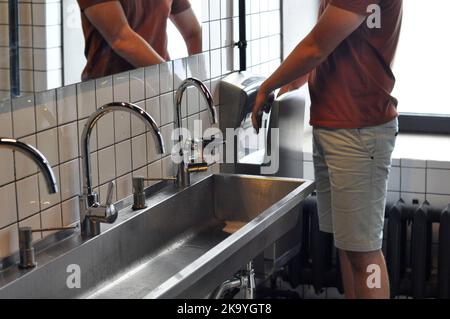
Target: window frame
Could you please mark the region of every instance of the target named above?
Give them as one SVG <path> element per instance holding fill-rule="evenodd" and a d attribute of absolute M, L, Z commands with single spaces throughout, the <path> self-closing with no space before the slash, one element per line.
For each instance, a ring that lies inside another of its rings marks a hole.
<path fill-rule="evenodd" d="M 399 118 L 399 129 L 400 133 L 408 133 L 431 134 L 439 134 L 450 135 L 450 115 L 429 114 L 413 113 L 400 113 Z"/>

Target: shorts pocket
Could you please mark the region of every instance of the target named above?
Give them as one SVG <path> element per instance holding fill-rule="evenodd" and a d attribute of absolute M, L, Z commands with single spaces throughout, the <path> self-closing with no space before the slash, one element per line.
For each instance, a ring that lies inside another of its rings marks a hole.
<path fill-rule="evenodd" d="M 375 155 L 377 147 L 377 136 L 376 132 L 374 128 L 370 127 L 371 128 L 360 128 L 356 129 L 356 133 L 360 142 L 362 146 L 369 156 L 369 157 L 373 159 Z"/>

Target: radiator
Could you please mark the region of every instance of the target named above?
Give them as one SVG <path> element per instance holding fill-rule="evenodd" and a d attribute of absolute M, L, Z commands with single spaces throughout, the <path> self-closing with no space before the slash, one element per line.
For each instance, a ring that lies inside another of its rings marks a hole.
<path fill-rule="evenodd" d="M 443 211 L 435 209 L 426 201 L 420 205 L 405 205 L 404 200 L 400 200 L 387 209 L 387 229 L 386 248 L 387 254 L 386 259 L 390 277 L 392 296 L 405 295 L 417 298 L 433 298 L 450 299 L 450 220 L 449 216 L 450 206 Z M 433 224 L 439 224 L 439 235 L 438 250 L 434 253 L 432 246 Z M 411 224 L 411 240 L 408 248 L 407 233 L 408 224 Z M 434 258 L 437 258 L 437 272 L 432 268 Z"/>
<path fill-rule="evenodd" d="M 390 278 L 392 297 L 401 296 L 407 296 L 417 298 L 433 298 L 450 299 L 450 205 L 443 211 L 434 208 L 426 201 L 420 205 L 406 205 L 402 199 L 395 203 L 386 204 L 386 223 L 383 250 L 385 254 Z M 319 231 L 316 196 L 310 196 L 303 205 L 303 226 L 302 247 L 300 253 L 289 262 L 287 279 L 294 288 L 300 285 L 312 285 L 317 293 L 321 293 L 324 288 L 335 287 L 343 294 L 343 289 L 336 249 L 333 244 L 332 234 L 326 234 Z M 439 239 L 437 251 L 433 251 L 432 239 L 433 229 L 433 224 L 439 224 Z M 437 260 L 437 269 L 432 267 L 433 259 Z M 410 232 L 410 240 L 407 239 Z"/>

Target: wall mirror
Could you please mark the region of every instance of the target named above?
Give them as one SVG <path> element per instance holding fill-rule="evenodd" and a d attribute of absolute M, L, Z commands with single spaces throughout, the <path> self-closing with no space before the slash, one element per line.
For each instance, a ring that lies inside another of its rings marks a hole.
<path fill-rule="evenodd" d="M 90 2 L 100 2 L 97 6 L 109 4 L 103 8 L 111 9 L 111 3 L 121 6 L 128 20 L 132 19 L 137 27 L 145 31 L 155 44 L 153 49 L 164 61 L 176 59 L 210 50 L 210 35 L 214 36 L 210 27 L 215 19 L 220 20 L 222 10 L 230 10 L 237 23 L 232 23 L 237 36 L 241 26 L 237 18 L 241 4 L 245 14 L 245 1 L 241 0 L 171 0 L 137 1 L 126 0 L 110 1 L 74 0 L 50 1 L 38 1 L 0 0 L 0 101 L 5 101 L 11 98 L 56 88 L 107 75 L 118 73 L 111 66 L 117 67 L 116 62 L 110 63 L 108 59 L 111 50 L 105 49 L 105 37 L 98 33 L 98 26 L 103 28 L 102 32 L 111 33 L 110 40 L 115 38 L 119 49 L 122 31 L 116 29 L 113 21 L 119 20 L 117 15 L 106 14 L 104 9 L 99 12 L 91 11 L 88 16 L 86 9 L 81 13 L 83 6 L 88 6 Z M 98 71 L 99 64 L 103 64 L 104 71 L 110 73 L 93 72 L 92 68 Z M 100 52 L 95 57 L 86 59 L 85 48 L 88 48 L 87 53 L 94 56 L 96 52 Z M 90 64 L 91 72 L 85 71 Z M 167 48 L 167 52 L 161 52 L 162 48 Z M 93 28 L 93 20 L 98 25 Z M 128 70 L 135 68 L 130 64 Z M 139 6 L 146 6 L 143 11 Z M 127 70 L 122 67 L 119 72 Z M 154 27 L 155 22 L 160 29 Z M 121 55 L 128 54 L 121 51 Z M 98 41 L 99 36 L 103 42 Z"/>

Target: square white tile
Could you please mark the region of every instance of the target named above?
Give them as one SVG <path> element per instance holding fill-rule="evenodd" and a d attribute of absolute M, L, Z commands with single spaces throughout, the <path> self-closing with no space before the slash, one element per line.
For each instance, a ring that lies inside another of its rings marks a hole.
<path fill-rule="evenodd" d="M 74 159 L 78 157 L 78 152 L 79 148 L 78 143 L 78 138 L 75 137 L 79 136 L 78 134 L 78 122 L 73 122 L 68 124 L 58 127 L 59 141 L 59 159 L 61 163 Z"/>
<path fill-rule="evenodd" d="M 169 156 L 162 159 L 162 177 L 167 178 L 173 177 L 176 176 L 176 171 L 177 167 L 173 162 L 171 157 Z"/>
<path fill-rule="evenodd" d="M 174 115 L 175 117 L 174 110 L 174 97 L 173 93 L 167 93 L 169 94 L 164 94 L 160 96 L 160 102 L 161 126 L 165 125 L 174 121 Z"/>
<path fill-rule="evenodd" d="M 36 110 L 36 120 L 37 130 L 39 131 L 54 127 L 57 125 L 56 96 L 56 90 L 49 90 L 49 91 L 37 93 L 35 94 Z"/>
<path fill-rule="evenodd" d="M 136 169 L 140 168 L 146 165 L 147 161 L 147 155 L 146 157 L 147 152 L 146 143 L 146 137 L 145 135 L 141 135 L 132 139 L 132 158 L 133 170 Z"/>
<path fill-rule="evenodd" d="M 57 228 L 62 227 L 62 218 L 61 205 L 57 205 L 55 206 L 50 208 L 46 210 L 41 213 L 41 220 L 42 228 L 44 229 L 53 228 Z M 42 232 L 43 237 L 45 237 L 50 235 L 57 232 L 55 231 L 51 231 L 47 232 Z"/>
<path fill-rule="evenodd" d="M 432 169 L 427 169 L 427 193 L 447 195 L 450 195 L 450 170 Z"/>
<path fill-rule="evenodd" d="M 76 85 L 71 85 L 69 86 L 63 87 L 56 90 L 56 103 L 58 107 L 58 125 L 65 124 L 77 120 L 77 94 Z"/>
<path fill-rule="evenodd" d="M 34 134 L 36 130 L 35 111 L 34 97 L 30 96 L 26 96 L 12 100 L 12 111 L 14 130 L 14 137 L 18 138 L 29 135 Z"/>
<path fill-rule="evenodd" d="M 214 0 L 209 0 L 209 14 L 210 20 L 219 20 L 221 17 L 221 5 L 220 1 Z"/>
<path fill-rule="evenodd" d="M 178 59 L 173 61 L 174 69 L 173 68 L 174 74 L 174 88 L 178 88 L 181 83 L 181 82 L 185 80 L 187 76 L 187 60 L 185 59 Z"/>
<path fill-rule="evenodd" d="M 132 137 L 145 133 L 145 132 L 147 128 L 147 123 L 142 120 L 141 118 L 136 116 L 137 115 L 132 115 L 131 118 L 131 131 Z M 145 111 L 146 108 L 145 101 L 140 101 L 142 102 L 138 102 L 135 104 Z"/>
<path fill-rule="evenodd" d="M 130 113 L 126 112 L 115 112 L 114 115 L 114 121 L 115 125 L 114 127 L 115 141 L 116 143 L 124 140 L 127 139 L 131 138 L 131 119 L 132 117 Z"/>
<path fill-rule="evenodd" d="M 98 108 L 108 103 L 113 102 L 113 81 L 112 76 L 108 76 L 96 80 L 96 94 L 97 108 Z"/>
<path fill-rule="evenodd" d="M 145 68 L 145 88 L 146 98 L 154 97 L 160 94 L 159 75 L 159 65 L 156 65 Z"/>
<path fill-rule="evenodd" d="M 401 192 L 420 193 L 425 193 L 425 182 L 426 184 L 425 175 L 425 169 L 417 168 L 403 168 L 402 166 L 401 171 Z"/>
<path fill-rule="evenodd" d="M 117 176 L 121 176 L 128 173 L 132 171 L 132 159 L 130 155 L 131 154 L 131 144 L 130 140 L 126 140 L 120 143 L 116 144 L 115 143 L 116 165 L 116 170 Z"/>
<path fill-rule="evenodd" d="M 17 191 L 18 212 L 19 220 L 22 220 L 38 212 L 40 208 L 39 205 L 39 198 L 38 179 L 37 175 L 34 175 L 21 180 L 16 183 Z"/>
<path fill-rule="evenodd" d="M 14 181 L 15 176 L 14 175 L 14 158 L 13 153 L 11 150 L 7 149 L 0 149 L 0 167 L 2 168 L 0 171 L 0 185 L 4 185 L 13 181 Z"/>
<path fill-rule="evenodd" d="M 42 154 L 46 157 L 52 167 L 59 163 L 59 153 L 58 136 L 58 132 L 57 128 L 53 128 L 37 133 L 37 147 Z"/>
<path fill-rule="evenodd" d="M 6 101 L 2 102 L 0 98 L 0 135 L 6 137 L 13 137 L 12 124 L 11 101 Z"/>
<path fill-rule="evenodd" d="M 39 172 L 38 178 L 40 194 L 40 209 L 41 211 L 53 206 L 61 202 L 61 194 L 63 185 L 61 183 L 59 170 L 59 166 L 55 166 L 57 167 L 53 167 L 53 172 L 55 176 L 57 183 L 59 192 L 55 194 L 50 194 L 46 180 L 43 174 Z"/>
<path fill-rule="evenodd" d="M 75 196 L 79 196 L 81 192 L 80 189 L 80 171 L 79 160 L 77 159 L 60 165 L 60 175 L 61 183 L 60 187 L 61 191 L 61 197 L 63 201 Z"/>
<path fill-rule="evenodd" d="M 209 23 L 210 31 L 210 50 L 212 50 L 217 49 L 221 47 L 221 22 L 222 21 L 218 20 L 217 21 L 213 21 Z"/>
<path fill-rule="evenodd" d="M 131 102 L 135 103 L 141 101 L 145 100 L 145 76 L 143 67 L 130 72 L 130 94 Z"/>
<path fill-rule="evenodd" d="M 80 217 L 79 200 L 78 198 L 73 198 L 67 201 L 66 201 L 61 204 L 62 214 L 62 218 L 63 226 L 69 226 L 79 221 Z"/>
<path fill-rule="evenodd" d="M 132 183 L 132 174 L 128 174 L 126 175 L 118 178 L 116 182 L 117 182 L 117 199 L 120 200 L 125 198 L 133 194 Z"/>
<path fill-rule="evenodd" d="M 11 183 L 5 186 L 0 187 L 0 201 L 2 204 L 2 214 L 0 217 L 0 229 L 17 222 L 17 217 L 18 217 L 17 213 L 16 196 L 15 183 Z"/>
<path fill-rule="evenodd" d="M 389 175 L 388 188 L 389 191 L 400 191 L 400 186 L 401 178 L 400 173 L 401 175 L 401 169 L 398 167 L 392 167 Z"/>
<path fill-rule="evenodd" d="M 117 102 L 130 102 L 130 74 L 129 72 L 125 72 L 123 73 L 117 74 L 113 76 L 113 81 L 114 85 L 113 89 L 114 93 L 114 100 Z"/>
<path fill-rule="evenodd" d="M 158 178 L 162 177 L 162 162 L 159 160 L 148 165 L 147 168 L 147 176 L 150 178 Z M 154 182 L 149 182 L 148 184 L 149 186 L 157 183 L 156 181 Z"/>
<path fill-rule="evenodd" d="M 18 228 L 17 224 L 14 224 L 10 226 L 2 229 L 0 229 L 0 258 L 8 257 L 19 250 L 18 233 Z"/>
<path fill-rule="evenodd" d="M 99 172 L 99 181 L 100 185 L 113 180 L 116 178 L 115 171 L 116 164 L 115 163 L 115 150 L 113 146 L 103 149 L 98 152 Z"/>
<path fill-rule="evenodd" d="M 33 174 L 37 173 L 37 166 L 35 162 L 29 157 L 21 153 L 17 152 L 16 151 L 15 156 L 16 179 L 20 179 Z M 20 141 L 31 146 L 36 147 L 36 135 L 33 135 L 20 139 Z"/>
<path fill-rule="evenodd" d="M 159 97 L 154 97 L 156 98 L 151 98 L 147 100 L 146 101 L 146 110 L 150 115 L 158 126 L 160 126 L 161 121 L 160 110 L 160 102 Z"/>
<path fill-rule="evenodd" d="M 171 61 L 169 62 L 163 63 L 159 65 L 160 73 L 160 81 L 159 85 L 161 94 L 163 94 L 171 91 L 174 90 L 174 81 L 173 66 L 173 62 Z"/>
<path fill-rule="evenodd" d="M 178 141 L 175 134 L 174 136 L 173 134 L 174 128 L 174 124 L 170 124 L 165 126 L 161 127 L 161 134 L 163 138 L 165 145 L 165 153 L 164 155 L 166 156 L 171 154 L 173 150 L 174 140 L 173 142 L 172 136 Z M 153 149 L 157 149 L 154 147 L 150 148 Z"/>
<path fill-rule="evenodd" d="M 114 144 L 115 137 L 114 130 L 114 121 L 115 115 L 114 113 L 110 113 L 105 115 L 97 122 L 97 129 L 98 149 L 101 149 L 110 146 Z"/>
<path fill-rule="evenodd" d="M 91 114 L 95 112 L 96 108 L 96 98 L 95 81 L 85 81 L 77 84 L 77 89 L 78 111 L 78 118 L 81 119 L 88 118 Z"/>

